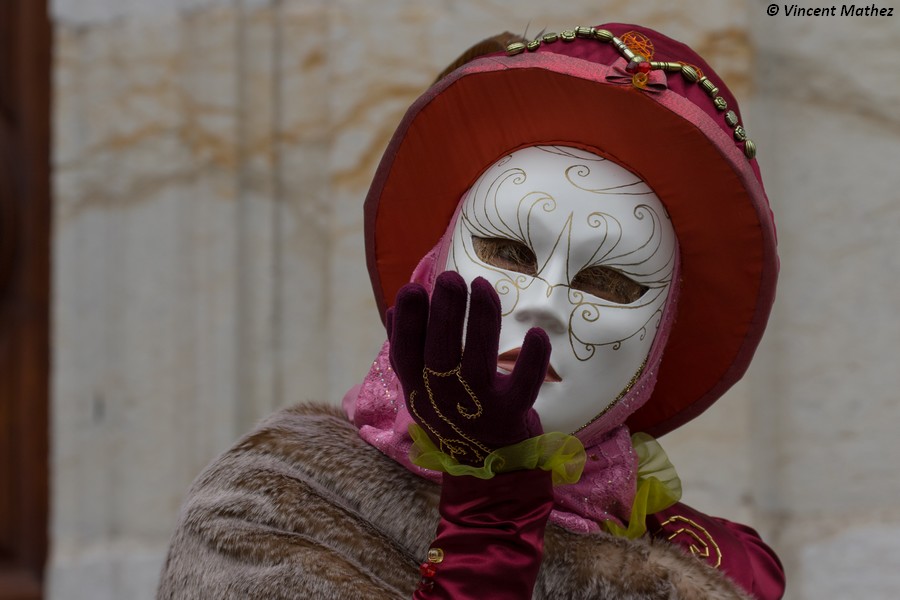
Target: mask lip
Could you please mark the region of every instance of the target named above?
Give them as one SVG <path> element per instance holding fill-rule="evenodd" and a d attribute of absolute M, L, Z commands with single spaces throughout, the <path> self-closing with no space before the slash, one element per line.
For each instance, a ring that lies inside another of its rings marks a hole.
<path fill-rule="evenodd" d="M 501 353 L 498 357 L 498 368 L 503 370 L 507 374 L 512 372 L 522 347 L 517 347 Z M 549 364 L 544 381 L 546 383 L 558 383 L 563 381 L 551 363 Z"/>
<path fill-rule="evenodd" d="M 659 367 L 657 383 L 648 402 L 625 421 L 630 429 L 660 436 L 700 414 L 743 375 L 762 336 L 773 302 L 778 266 L 774 225 L 754 159 L 749 161 L 722 126 L 687 93 L 680 93 L 681 74 L 668 74 L 668 89 L 651 93 L 609 81 L 617 55 L 591 56 L 577 49 L 580 41 L 608 51 L 593 40 L 579 40 L 554 47 L 578 55 L 571 56 L 555 51 L 485 57 L 467 63 L 433 86 L 410 108 L 387 148 L 366 200 L 365 219 L 367 262 L 381 318 L 401 285 L 407 282 L 420 257 L 426 254 L 448 228 L 462 196 L 486 167 L 518 148 L 535 145 L 574 146 L 611 159 L 646 181 L 665 205 L 679 239 L 681 262 L 680 297 L 665 355 Z M 668 38 L 641 28 L 660 48 Z M 710 79 L 718 79 L 700 58 L 692 55 Z"/>

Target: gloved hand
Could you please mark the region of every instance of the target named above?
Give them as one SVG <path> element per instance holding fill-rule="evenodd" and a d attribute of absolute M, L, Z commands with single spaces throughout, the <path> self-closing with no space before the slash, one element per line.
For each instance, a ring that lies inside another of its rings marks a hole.
<path fill-rule="evenodd" d="M 441 450 L 465 464 L 480 467 L 487 454 L 499 448 L 514 444 L 542 433 L 538 415 L 532 408 L 547 371 L 551 349 L 549 339 L 542 329 L 534 328 L 527 332 L 513 372 L 507 375 L 497 372 L 497 362 L 501 314 L 500 300 L 490 284 L 481 277 L 473 281 L 464 349 L 461 340 L 466 319 L 467 285 L 459 274 L 449 271 L 438 275 L 430 303 L 426 290 L 420 284 L 407 284 L 398 292 L 395 307 L 388 312 L 387 325 L 392 366 L 402 385 L 410 414 Z"/>

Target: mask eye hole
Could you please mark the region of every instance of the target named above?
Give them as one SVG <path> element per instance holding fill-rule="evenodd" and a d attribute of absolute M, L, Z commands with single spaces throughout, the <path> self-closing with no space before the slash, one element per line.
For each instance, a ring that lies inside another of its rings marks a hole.
<path fill-rule="evenodd" d="M 571 282 L 571 287 L 590 294 L 605 300 L 619 304 L 630 304 L 637 300 L 645 294 L 648 288 L 642 285 L 616 270 L 605 266 L 593 266 L 581 270 Z"/>
<path fill-rule="evenodd" d="M 535 254 L 527 245 L 514 240 L 502 238 L 485 238 L 473 236 L 472 240 L 475 251 L 479 259 L 485 263 L 502 269 L 521 273 L 533 276 L 537 274 L 537 262 Z"/>

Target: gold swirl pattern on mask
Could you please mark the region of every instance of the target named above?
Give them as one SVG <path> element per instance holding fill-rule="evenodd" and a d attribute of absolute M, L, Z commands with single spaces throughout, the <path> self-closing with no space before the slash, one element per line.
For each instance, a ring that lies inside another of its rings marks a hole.
<path fill-rule="evenodd" d="M 573 215 L 569 215 L 542 264 L 538 264 L 533 276 L 512 272 L 484 262 L 474 251 L 470 237 L 505 237 L 533 248 L 531 222 L 540 212 L 551 213 L 558 207 L 555 197 L 545 191 L 529 191 L 519 198 L 516 210 L 516 223 L 510 223 L 501 216 L 499 195 L 505 184 L 521 185 L 527 181 L 528 175 L 522 168 L 504 169 L 493 178 L 481 178 L 470 192 L 474 206 L 466 204 L 460 214 L 461 227 L 471 235 L 463 247 L 467 259 L 498 275 L 493 285 L 499 296 L 512 299 L 504 304 L 502 316 L 508 316 L 517 308 L 521 294 L 537 282 L 544 284 L 548 298 L 558 288 L 567 289 L 573 308 L 568 319 L 569 343 L 575 357 L 582 362 L 591 360 L 599 347 L 609 347 L 616 351 L 629 339 L 645 339 L 650 321 L 661 314 L 661 307 L 650 315 L 642 325 L 622 338 L 604 342 L 586 339 L 577 333 L 576 323 L 579 317 L 586 323 L 594 323 L 599 317 L 600 309 L 613 306 L 606 300 L 586 298 L 585 292 L 571 288 L 572 273 L 566 272 L 567 283 L 551 283 L 543 274 L 549 261 L 562 243 L 567 250 L 566 264 L 569 265 Z M 630 268 L 650 261 L 657 255 L 664 240 L 660 234 L 662 216 L 648 204 L 640 204 L 632 210 L 636 220 L 641 221 L 649 216 L 652 226 L 646 240 L 635 248 L 615 254 L 622 240 L 623 224 L 612 215 L 597 210 L 587 216 L 587 225 L 601 231 L 597 250 L 576 272 L 587 267 L 601 264 L 610 266 L 651 290 L 633 303 L 613 305 L 618 309 L 637 310 L 656 303 L 670 284 L 675 258 L 674 248 L 660 268 L 649 273 L 638 273 Z M 616 196 L 651 195 L 652 191 L 642 180 L 606 187 L 593 187 L 580 183 L 592 174 L 589 163 L 607 161 L 602 157 L 591 158 L 560 146 L 536 146 L 543 152 L 578 159 L 581 163 L 567 167 L 564 172 L 565 179 L 577 189 L 594 194 Z M 508 164 L 511 154 L 492 167 Z M 458 268 L 454 248 L 449 259 Z M 645 190 L 627 189 L 644 184 Z M 608 246 L 604 254 L 599 253 Z"/>
<path fill-rule="evenodd" d="M 480 199 L 471 210 L 464 209 L 460 215 L 461 226 L 472 236 L 481 237 L 504 237 L 532 247 L 530 222 L 535 211 L 552 212 L 557 209 L 556 200 L 550 195 L 541 191 L 527 193 L 520 198 L 517 206 L 515 223 L 508 223 L 501 215 L 498 196 L 503 184 L 522 185 L 527 179 L 527 175 L 522 169 L 513 168 L 505 170 L 489 181 L 480 179 L 470 193 L 474 197 Z M 518 304 L 520 291 L 529 287 L 532 282 L 531 277 L 501 269 L 480 260 L 472 250 L 471 242 L 463 246 L 468 261 L 481 265 L 486 269 L 498 275 L 499 280 L 494 283 L 495 291 L 502 297 L 515 295 L 511 302 L 505 303 L 504 317 L 510 314 Z M 511 154 L 497 162 L 493 168 L 505 165 L 511 158 Z M 451 253 L 451 260 L 456 266 L 455 248 Z"/>
<path fill-rule="evenodd" d="M 660 268 L 650 273 L 637 273 L 627 267 L 645 264 L 658 254 L 662 243 L 662 236 L 657 234 L 660 228 L 660 217 L 652 207 L 642 204 L 635 208 L 633 214 L 637 220 L 642 220 L 649 214 L 653 224 L 652 229 L 645 242 L 636 248 L 617 255 L 612 255 L 621 240 L 622 224 L 612 216 L 601 212 L 591 213 L 588 217 L 588 226 L 603 230 L 604 241 L 609 237 L 610 221 L 614 221 L 619 237 L 604 255 L 591 257 L 588 265 L 598 262 L 613 263 L 618 270 L 649 289 L 638 301 L 625 305 L 617 305 L 617 309 L 635 310 L 650 306 L 658 302 L 670 283 L 675 261 L 675 252 L 674 248 Z M 600 316 L 601 309 L 609 305 L 591 300 L 581 290 L 570 290 L 570 302 L 576 306 L 569 318 L 570 345 L 575 356 L 582 361 L 590 360 L 594 355 L 598 347 L 609 347 L 614 350 L 620 349 L 623 343 L 637 336 L 639 340 L 644 340 L 650 323 L 654 318 L 662 315 L 662 306 L 658 307 L 639 328 L 629 335 L 619 339 L 606 342 L 593 341 L 584 339 L 577 333 L 576 316 L 586 323 L 596 322 Z M 649 255 L 638 260 L 633 256 L 646 250 Z M 650 244 L 655 238 L 657 243 L 651 249 Z"/>
<path fill-rule="evenodd" d="M 585 362 L 593 358 L 598 348 L 608 347 L 617 352 L 624 343 L 636 337 L 641 341 L 645 339 L 650 322 L 657 316 L 661 318 L 663 308 L 659 308 L 636 330 L 628 336 L 607 342 L 592 342 L 581 339 L 574 331 L 574 316 L 578 310 L 571 313 L 568 326 L 570 346 L 577 360 Z M 586 303 L 578 307 L 582 309 L 579 316 L 584 321 L 589 323 L 597 321 L 600 316 L 600 306 L 592 303 Z M 659 323 L 658 320 L 654 329 L 658 329 Z"/>
<path fill-rule="evenodd" d="M 643 180 L 639 179 L 633 182 L 602 188 L 588 188 L 578 184 L 572 177 L 572 174 L 581 178 L 585 178 L 591 173 L 590 168 L 586 165 L 571 165 L 566 171 L 566 179 L 575 187 L 581 190 L 597 194 L 618 195 L 650 195 L 652 191 Z M 624 191 L 626 188 L 643 185 L 645 189 L 641 191 Z"/>
<path fill-rule="evenodd" d="M 603 263 L 614 267 L 622 273 L 628 275 L 647 287 L 659 287 L 669 283 L 674 266 L 675 252 L 674 247 L 661 266 L 657 270 L 649 272 L 634 272 L 627 268 L 645 264 L 657 256 L 660 250 L 664 237 L 661 233 L 661 219 L 654 209 L 647 205 L 641 204 L 634 209 L 633 214 L 636 221 L 641 221 L 649 214 L 652 222 L 651 231 L 646 240 L 637 247 L 619 254 L 612 254 L 621 243 L 623 227 L 619 221 L 610 215 L 600 212 L 591 213 L 587 218 L 588 227 L 603 230 L 603 242 L 597 252 L 603 247 L 610 234 L 610 221 L 615 222 L 618 238 L 605 254 L 599 256 L 596 252 L 581 268 Z M 655 246 L 651 248 L 650 245 L 653 240 L 657 240 Z"/>

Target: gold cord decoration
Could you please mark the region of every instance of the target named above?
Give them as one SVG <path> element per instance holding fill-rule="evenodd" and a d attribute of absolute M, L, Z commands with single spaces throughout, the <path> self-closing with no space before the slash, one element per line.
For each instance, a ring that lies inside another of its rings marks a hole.
<path fill-rule="evenodd" d="M 648 81 L 647 73 L 651 70 L 662 70 L 668 72 L 680 72 L 687 83 L 699 85 L 704 92 L 711 98 L 717 111 L 724 113 L 727 109 L 727 102 L 719 93 L 719 87 L 705 75 L 699 67 L 683 61 L 653 61 L 653 54 L 655 50 L 652 41 L 643 34 L 635 31 L 625 32 L 620 39 L 607 30 L 580 26 L 566 31 L 561 34 L 547 33 L 527 43 L 517 41 L 507 45 L 506 50 L 509 56 L 535 51 L 544 43 L 550 44 L 558 41 L 571 42 L 577 38 L 594 40 L 613 45 L 619 53 L 628 63 L 627 71 L 632 74 L 632 84 L 639 89 L 645 89 Z M 756 144 L 747 136 L 745 128 L 740 125 L 734 112 L 729 110 L 725 117 L 725 122 L 733 131 L 735 142 L 744 144 L 743 151 L 748 160 L 754 159 L 757 152 Z M 728 119 L 728 113 L 735 115 L 734 119 Z"/>
<path fill-rule="evenodd" d="M 422 378 L 428 399 L 435 414 L 453 430 L 460 437 L 455 439 L 444 437 L 422 417 L 417 408 L 418 395 L 414 390 L 409 396 L 409 408 L 420 422 L 425 423 L 433 437 L 438 440 L 442 451 L 449 452 L 450 457 L 468 457 L 480 462 L 492 451 L 488 446 L 464 433 L 461 428 L 444 414 L 435 400 L 430 381 L 432 377 L 443 378 L 456 378 L 472 401 L 475 411 L 471 412 L 459 403 L 456 407 L 457 411 L 464 419 L 477 419 L 482 416 L 483 408 L 479 399 L 460 373 L 461 365 L 457 365 L 454 369 L 444 372 L 439 372 L 427 367 L 423 368 Z"/>
<path fill-rule="evenodd" d="M 692 520 L 680 515 L 674 515 L 661 524 L 662 528 L 668 525 L 679 525 L 678 529 L 667 538 L 670 542 L 680 536 L 687 536 L 692 542 L 689 547 L 693 555 L 709 560 L 714 568 L 720 568 L 722 560 L 722 551 L 708 530 Z"/>

